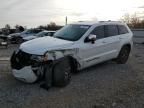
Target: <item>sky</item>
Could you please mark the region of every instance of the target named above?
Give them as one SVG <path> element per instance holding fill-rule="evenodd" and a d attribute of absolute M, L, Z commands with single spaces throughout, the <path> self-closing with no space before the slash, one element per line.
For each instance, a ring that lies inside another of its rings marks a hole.
<path fill-rule="evenodd" d="M 40 25 L 45 25 L 51 22 L 54 22 L 59 25 L 64 25 L 65 23 L 65 18 L 67 15 L 68 19 L 68 23 L 76 22 L 77 21 L 81 21 L 110 20 L 119 20 L 125 13 L 129 13 L 132 14 L 136 12 L 142 13 L 143 12 L 144 14 L 144 0 L 0 0 L 0 27 L 4 27 L 6 25 L 4 24 L 9 24 L 13 26 L 17 24 L 29 27 L 36 27 Z"/>

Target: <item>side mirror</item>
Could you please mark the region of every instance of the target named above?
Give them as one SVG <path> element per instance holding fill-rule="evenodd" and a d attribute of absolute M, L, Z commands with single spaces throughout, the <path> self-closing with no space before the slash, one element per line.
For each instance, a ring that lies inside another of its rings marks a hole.
<path fill-rule="evenodd" d="M 87 39 L 88 42 L 92 42 L 92 44 L 94 44 L 96 40 L 96 35 L 90 34 Z"/>

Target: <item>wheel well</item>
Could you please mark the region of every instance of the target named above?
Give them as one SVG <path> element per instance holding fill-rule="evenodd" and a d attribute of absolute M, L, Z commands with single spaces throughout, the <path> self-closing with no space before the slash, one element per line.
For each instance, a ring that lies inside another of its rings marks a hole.
<path fill-rule="evenodd" d="M 127 44 L 123 45 L 122 49 L 124 47 L 128 47 L 131 52 L 131 45 L 130 44 Z"/>
<path fill-rule="evenodd" d="M 70 61 L 72 68 L 72 72 L 76 73 L 78 68 L 78 64 L 79 64 L 77 61 L 77 60 L 70 56 L 67 57 L 71 60 Z"/>

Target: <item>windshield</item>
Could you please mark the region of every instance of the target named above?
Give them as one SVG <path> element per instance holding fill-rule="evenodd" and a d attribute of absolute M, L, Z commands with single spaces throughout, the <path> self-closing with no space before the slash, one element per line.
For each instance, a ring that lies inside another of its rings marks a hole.
<path fill-rule="evenodd" d="M 29 29 L 24 31 L 23 30 L 22 34 L 32 34 L 30 33 L 36 34 L 42 31 L 42 30 L 33 29 Z"/>
<path fill-rule="evenodd" d="M 46 35 L 48 33 L 46 32 L 41 32 L 37 34 L 34 35 L 40 37 Z"/>
<path fill-rule="evenodd" d="M 71 41 L 75 41 L 81 38 L 84 34 L 90 27 L 89 25 L 81 25 L 72 24 L 68 25 L 64 27 L 58 31 L 54 34 L 54 37 L 62 39 Z"/>
<path fill-rule="evenodd" d="M 22 34 L 26 34 L 31 33 L 31 30 L 26 30 L 22 32 Z"/>

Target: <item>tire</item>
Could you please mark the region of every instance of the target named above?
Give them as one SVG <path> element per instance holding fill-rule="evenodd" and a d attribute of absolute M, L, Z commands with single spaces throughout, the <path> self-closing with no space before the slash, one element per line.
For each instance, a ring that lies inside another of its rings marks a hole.
<path fill-rule="evenodd" d="M 17 38 L 16 41 L 17 44 L 21 44 L 23 41 L 23 39 L 21 38 Z"/>
<path fill-rule="evenodd" d="M 58 60 L 58 64 L 57 62 L 53 68 L 53 84 L 56 86 L 63 87 L 69 84 L 71 80 L 71 69 L 72 71 L 70 61 L 68 58 L 65 58 L 61 59 L 59 62 Z"/>
<path fill-rule="evenodd" d="M 44 74 L 44 80 L 45 78 L 44 82 L 45 80 L 44 84 L 41 85 L 41 87 L 47 90 L 52 86 L 52 80 L 53 82 L 52 75 L 52 70 L 53 66 L 51 65 L 45 65 L 45 70 L 44 68 L 45 73 Z"/>
<path fill-rule="evenodd" d="M 129 57 L 130 52 L 130 48 L 127 46 L 123 46 L 125 47 L 121 47 L 123 48 L 121 49 L 119 54 L 117 58 L 116 57 L 116 62 L 119 64 L 125 64 L 127 61 Z"/>

